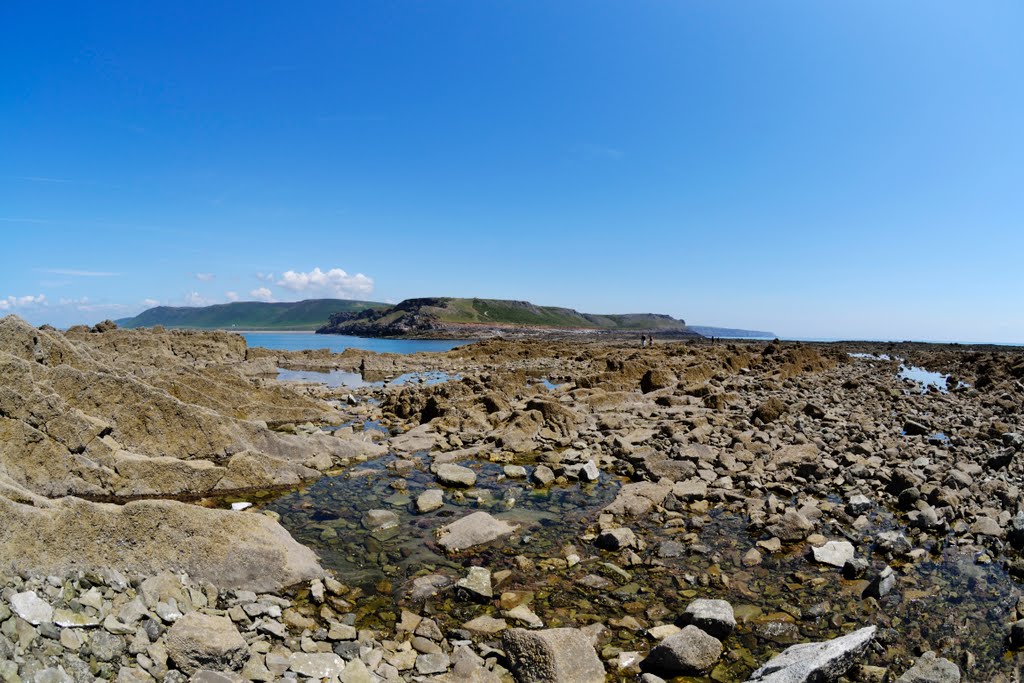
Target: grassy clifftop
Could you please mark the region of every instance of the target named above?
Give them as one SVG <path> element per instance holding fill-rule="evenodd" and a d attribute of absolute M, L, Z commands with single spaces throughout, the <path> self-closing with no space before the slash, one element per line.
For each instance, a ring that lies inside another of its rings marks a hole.
<path fill-rule="evenodd" d="M 125 328 L 148 327 L 159 325 L 171 328 L 310 331 L 320 328 L 333 314 L 341 312 L 359 312 L 367 310 L 388 308 L 386 303 L 332 299 L 313 299 L 296 302 L 238 302 L 201 307 L 174 307 L 162 306 L 149 309 L 134 317 L 117 320 L 118 325 Z"/>
<path fill-rule="evenodd" d="M 516 328 L 572 330 L 629 331 L 654 331 L 684 334 L 688 332 L 685 322 L 665 315 L 647 313 L 627 314 L 589 314 L 566 308 L 536 305 L 526 301 L 437 297 L 406 300 L 388 309 L 359 312 L 344 312 L 333 315 L 327 325 L 317 331 L 323 333 L 353 334 L 371 336 L 400 336 L 414 334 L 454 332 L 462 335 L 476 328 Z"/>

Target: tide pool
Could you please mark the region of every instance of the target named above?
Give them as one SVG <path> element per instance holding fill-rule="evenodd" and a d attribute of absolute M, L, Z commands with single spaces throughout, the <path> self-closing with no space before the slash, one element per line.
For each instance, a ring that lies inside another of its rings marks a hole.
<path fill-rule="evenodd" d="M 328 349 L 333 352 L 338 353 L 350 348 L 386 353 L 408 354 L 419 352 L 442 352 L 473 342 L 466 340 L 444 340 L 394 339 L 367 338 L 342 335 L 324 335 L 309 333 L 242 332 L 242 335 L 250 347 L 261 347 L 276 350 L 299 351 L 303 350 Z"/>

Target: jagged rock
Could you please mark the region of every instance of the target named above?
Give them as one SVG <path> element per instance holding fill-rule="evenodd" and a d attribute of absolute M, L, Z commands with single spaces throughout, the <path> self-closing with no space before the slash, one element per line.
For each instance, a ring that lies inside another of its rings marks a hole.
<path fill-rule="evenodd" d="M 698 599 L 691 602 L 686 608 L 680 618 L 682 623 L 696 626 L 710 635 L 720 639 L 727 637 L 737 627 L 733 607 L 726 600 Z"/>
<path fill-rule="evenodd" d="M 491 580 L 491 572 L 487 569 L 483 567 L 470 567 L 467 575 L 458 581 L 456 587 L 473 600 L 488 601 L 493 597 L 493 592 Z"/>
<path fill-rule="evenodd" d="M 769 532 L 783 541 L 792 542 L 803 540 L 813 531 L 815 524 L 794 508 L 787 508 L 781 517 L 779 522 L 769 527 Z"/>
<path fill-rule="evenodd" d="M 237 669 L 246 661 L 248 650 L 247 644 L 229 618 L 209 615 L 198 612 L 190 612 L 175 622 L 167 632 L 166 641 L 167 653 L 178 668 L 187 673 L 192 673 L 201 668 L 206 667 Z"/>
<path fill-rule="evenodd" d="M 438 532 L 438 545 L 450 552 L 459 552 L 475 546 L 490 542 L 513 533 L 519 526 L 496 519 L 486 512 L 478 511 L 440 528 Z"/>
<path fill-rule="evenodd" d="M 509 629 L 503 635 L 504 647 L 511 663 L 511 669 L 518 683 L 605 683 L 605 670 L 590 640 L 581 630 L 572 628 L 560 628 L 536 631 L 521 629 Z"/>
<path fill-rule="evenodd" d="M 643 669 L 674 676 L 681 675 L 699 675 L 710 671 L 721 656 L 723 648 L 719 640 L 693 625 L 688 625 L 679 632 L 664 639 L 653 649 L 641 665 Z"/>
<path fill-rule="evenodd" d="M 20 617 L 31 624 L 36 625 L 53 622 L 54 611 L 51 605 L 39 597 L 34 590 L 21 593 L 15 593 L 10 599 L 11 610 Z"/>
<path fill-rule="evenodd" d="M 861 657 L 874 637 L 877 627 L 870 626 L 841 637 L 826 641 L 793 645 L 752 673 L 747 682 L 770 683 L 832 683 L 842 675 Z"/>
<path fill-rule="evenodd" d="M 921 656 L 910 669 L 897 679 L 895 683 L 959 683 L 961 679 L 961 673 L 959 667 L 948 659 L 938 657 L 933 651 L 928 651 Z"/>

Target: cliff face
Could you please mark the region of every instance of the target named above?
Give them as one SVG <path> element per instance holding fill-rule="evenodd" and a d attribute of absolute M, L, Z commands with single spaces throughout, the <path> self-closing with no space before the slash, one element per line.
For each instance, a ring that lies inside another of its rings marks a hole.
<path fill-rule="evenodd" d="M 581 313 L 569 308 L 539 306 L 527 301 L 447 298 L 411 298 L 387 309 L 335 313 L 317 333 L 377 337 L 418 336 L 480 337 L 509 332 L 534 333 L 569 331 L 617 332 L 655 332 L 677 336 L 698 336 L 687 328 L 685 322 L 665 315 L 647 313 L 607 315 Z"/>

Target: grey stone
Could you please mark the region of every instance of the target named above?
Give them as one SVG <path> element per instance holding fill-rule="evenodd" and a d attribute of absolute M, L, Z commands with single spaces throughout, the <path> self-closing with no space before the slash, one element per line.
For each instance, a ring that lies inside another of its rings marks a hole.
<path fill-rule="evenodd" d="M 854 494 L 849 499 L 846 506 L 846 511 L 852 515 L 859 515 L 869 511 L 872 507 L 872 502 L 868 497 L 862 494 Z"/>
<path fill-rule="evenodd" d="M 861 657 L 874 637 L 877 627 L 870 626 L 841 637 L 827 641 L 793 645 L 752 673 L 747 682 L 772 683 L 805 683 L 835 681 L 842 675 Z"/>
<path fill-rule="evenodd" d="M 431 512 L 444 506 L 443 490 L 439 489 L 428 489 L 420 494 L 417 498 L 416 502 L 417 510 L 420 514 Z"/>
<path fill-rule="evenodd" d="M 316 679 L 339 677 L 346 668 L 346 663 L 341 657 L 333 653 L 293 653 L 289 660 L 289 669 L 304 676 Z"/>
<path fill-rule="evenodd" d="M 853 558 L 855 554 L 854 546 L 848 541 L 828 541 L 823 545 L 812 548 L 812 554 L 816 562 L 836 567 L 841 568 L 845 565 L 847 561 Z"/>
<path fill-rule="evenodd" d="M 676 675 L 687 675 L 702 674 L 710 671 L 721 656 L 723 648 L 719 640 L 693 625 L 688 625 L 679 632 L 664 639 L 653 649 L 642 663 L 642 668 L 657 673 Z"/>
<path fill-rule="evenodd" d="M 609 529 L 601 532 L 596 541 L 596 545 L 601 548 L 613 551 L 636 547 L 637 545 L 637 539 L 633 531 L 625 526 L 619 528 Z"/>
<path fill-rule="evenodd" d="M 39 597 L 34 590 L 13 594 L 9 601 L 12 612 L 31 624 L 36 625 L 53 622 L 54 611 L 50 604 Z"/>
<path fill-rule="evenodd" d="M 397 527 L 399 523 L 399 517 L 395 512 L 387 510 L 377 509 L 366 511 L 362 518 L 362 523 L 363 527 L 370 531 L 381 531 Z"/>
<path fill-rule="evenodd" d="M 724 600 L 696 599 L 689 604 L 681 616 L 681 620 L 684 624 L 693 625 L 715 637 L 721 639 L 732 633 L 736 626 L 734 611 L 730 603 Z"/>
<path fill-rule="evenodd" d="M 456 585 L 457 589 L 466 594 L 473 600 L 488 601 L 493 597 L 493 591 L 491 579 L 491 573 L 488 569 L 481 567 L 470 567 L 467 576 L 459 580 Z"/>
<path fill-rule="evenodd" d="M 119 658 L 126 648 L 126 643 L 123 637 L 108 632 L 104 630 L 98 630 L 93 632 L 89 640 L 89 646 L 94 656 L 100 661 L 109 662 Z"/>
<path fill-rule="evenodd" d="M 534 470 L 532 477 L 532 479 L 539 487 L 546 487 L 552 484 L 555 478 L 554 472 L 547 465 L 538 465 Z"/>
<path fill-rule="evenodd" d="M 374 683 L 374 678 L 361 660 L 358 657 L 348 662 L 344 670 L 339 677 L 340 683 Z"/>
<path fill-rule="evenodd" d="M 873 581 L 869 584 L 864 593 L 866 597 L 882 598 L 889 594 L 896 585 L 896 575 L 894 571 L 890 566 L 886 566 Z"/>
<path fill-rule="evenodd" d="M 476 473 L 469 468 L 451 463 L 446 463 L 437 467 L 436 475 L 438 480 L 442 483 L 451 486 L 463 486 L 468 487 L 473 486 L 476 482 Z"/>
<path fill-rule="evenodd" d="M 496 519 L 486 512 L 478 511 L 440 528 L 438 532 L 438 545 L 450 552 L 458 552 L 479 545 L 490 542 L 513 533 L 519 527 L 500 520 Z"/>
<path fill-rule="evenodd" d="M 950 660 L 938 657 L 932 650 L 923 654 L 908 671 L 903 674 L 900 678 L 896 679 L 896 683 L 958 683 L 961 679 L 961 673 L 959 667 Z"/>
<path fill-rule="evenodd" d="M 527 477 L 527 471 L 525 467 L 518 465 L 504 465 L 503 472 L 506 477 L 510 479 L 519 479 Z"/>
<path fill-rule="evenodd" d="M 521 629 L 509 629 L 503 635 L 503 643 L 511 664 L 511 669 L 519 683 L 605 683 L 605 670 L 589 638 L 580 629 L 560 628 L 536 631 Z"/>
<path fill-rule="evenodd" d="M 190 612 L 175 622 L 167 632 L 166 641 L 167 651 L 172 661 L 184 672 L 190 674 L 204 667 L 238 669 L 248 657 L 248 647 L 235 626 L 228 618 L 203 614 L 198 612 Z"/>
<path fill-rule="evenodd" d="M 814 530 L 814 524 L 794 508 L 787 508 L 777 523 L 768 527 L 769 532 L 783 541 L 792 542 L 799 541 L 804 539 Z"/>
<path fill-rule="evenodd" d="M 422 675 L 436 674 L 445 672 L 450 667 L 450 660 L 448 656 L 442 652 L 432 653 L 421 654 L 416 657 L 415 666 L 417 672 Z"/>

